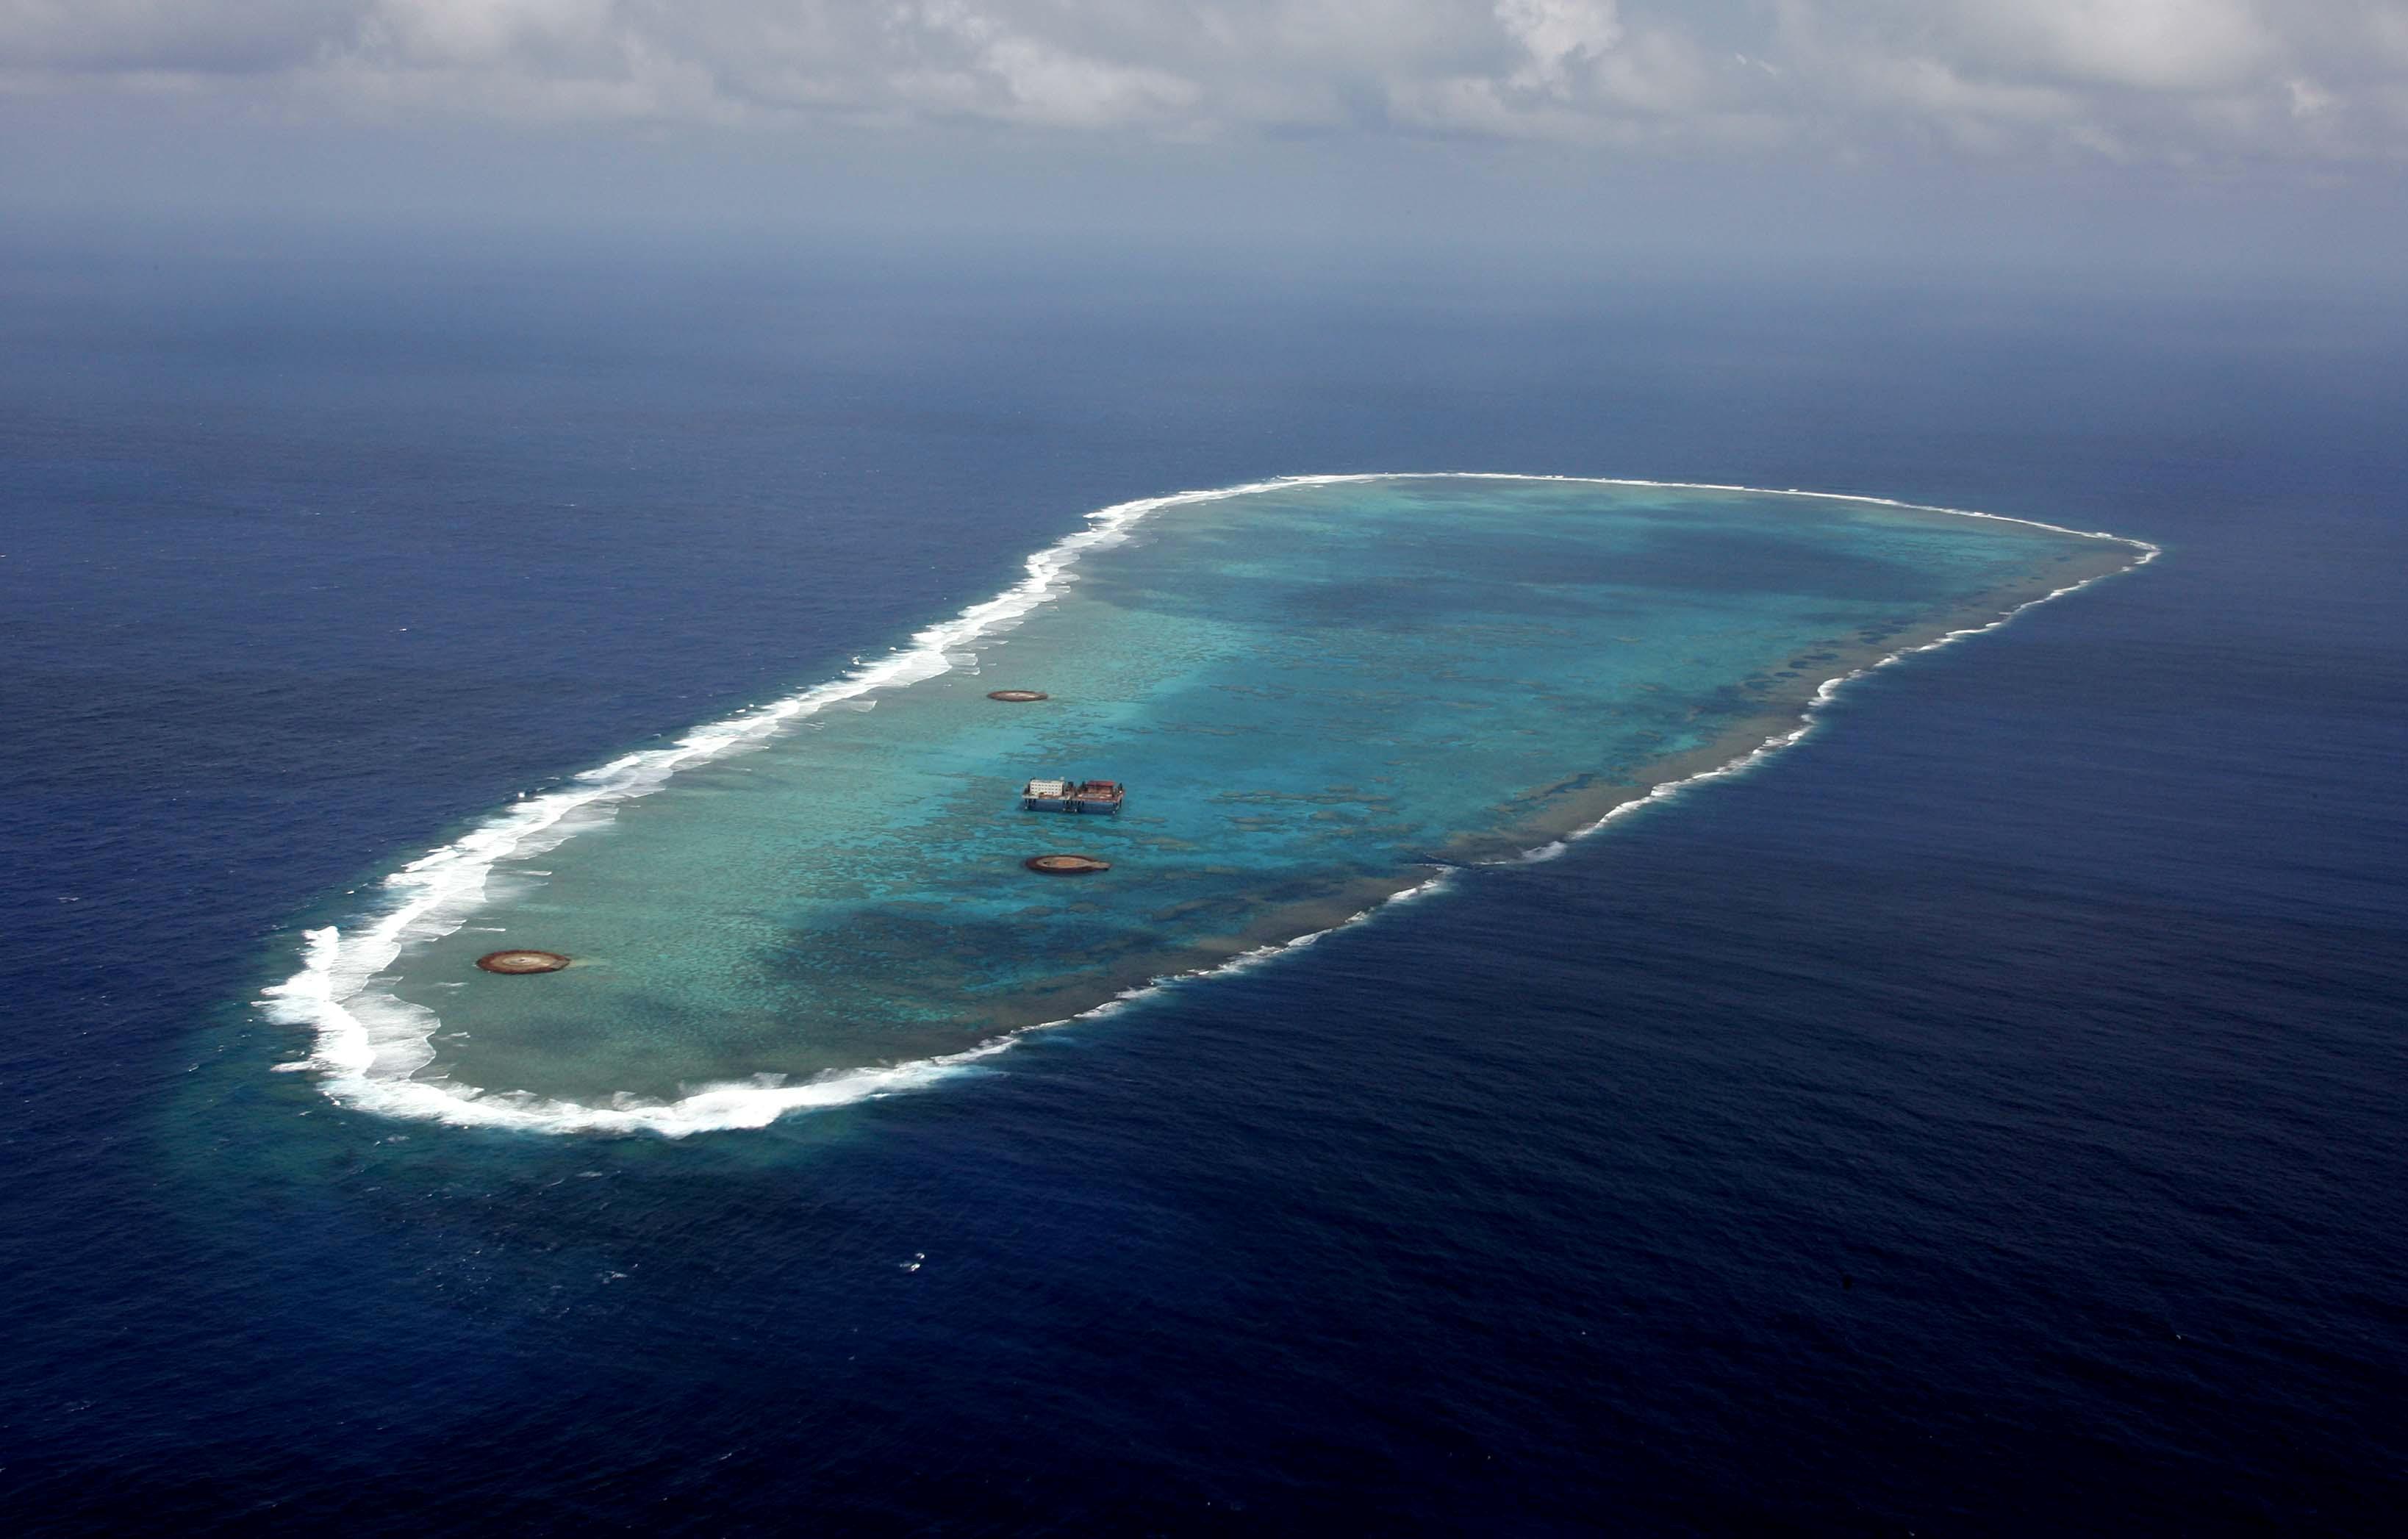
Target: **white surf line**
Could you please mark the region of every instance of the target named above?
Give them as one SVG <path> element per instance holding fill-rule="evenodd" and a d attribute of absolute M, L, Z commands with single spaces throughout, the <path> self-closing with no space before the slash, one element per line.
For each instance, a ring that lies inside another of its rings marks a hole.
<path fill-rule="evenodd" d="M 1990 518 L 2134 546 L 2143 552 L 2132 565 L 2062 586 L 2004 612 L 1985 624 L 1953 630 L 1933 640 L 1892 652 L 1852 671 L 1825 679 L 1800 712 L 1799 726 L 1771 736 L 1755 748 L 1723 764 L 1653 788 L 1644 794 L 1616 805 L 1595 821 L 1560 838 L 1507 860 L 1484 862 L 1488 864 L 1526 863 L 1555 859 L 1566 851 L 1570 844 L 1599 833 L 1614 820 L 1656 802 L 1672 799 L 1688 787 L 1738 775 L 1808 737 L 1820 723 L 1821 714 L 1845 685 L 1920 653 L 1933 651 L 1967 638 L 1999 629 L 2027 610 L 2147 564 L 2160 554 L 2162 549 L 2147 541 L 2097 532 L 2068 530 L 2032 520 L 1945 508 L 1916 509 L 1971 517 Z M 1888 499 L 1845 498 L 1913 508 L 1917 505 L 1888 503 Z"/>
<path fill-rule="evenodd" d="M 909 645 L 831 681 L 700 728 L 666 748 L 633 752 L 577 777 L 566 788 L 523 799 L 460 838 L 408 863 L 383 881 L 393 906 L 348 935 L 336 926 L 306 932 L 302 968 L 259 1001 L 271 1020 L 313 1030 L 311 1055 L 276 1068 L 318 1073 L 322 1090 L 340 1104 L 396 1118 L 544 1133 L 652 1133 L 666 1136 L 763 1126 L 792 1111 L 838 1105 L 927 1085 L 1010 1047 L 1026 1033 L 1104 1015 L 1168 985 L 1258 965 L 1446 883 L 1446 869 L 1325 930 L 1255 948 L 1216 965 L 1154 979 L 1089 1010 L 928 1060 L 830 1073 L 796 1085 L 769 1078 L 703 1086 L 667 1103 L 621 1095 L 602 1106 L 415 1078 L 432 1060 L 439 1018 L 379 988 L 404 948 L 452 933 L 480 906 L 496 862 L 556 847 L 622 802 L 656 791 L 680 771 L 762 743 L 831 705 L 863 708 L 868 691 L 910 685 L 953 670 L 970 641 L 1052 599 L 1083 554 L 1120 543 L 1136 522 L 1162 509 L 1295 487 L 1383 480 L 1465 478 L 1713 491 L 1873 506 L 2008 522 L 2131 546 L 2142 552 L 2130 571 L 2162 553 L 2150 542 L 2020 518 L 1866 495 L 1631 478 L 1471 472 L 1404 472 L 1293 476 L 1124 502 L 1086 514 L 1087 526 L 1027 558 L 1027 577 L 1004 592 L 914 635 Z M 1569 836 L 1498 863 L 1551 859 L 1620 818 L 1698 783 L 1737 775 L 1807 736 L 1839 688 L 1881 667 L 1999 627 L 2026 610 L 2119 573 L 2104 573 L 2034 599 L 1981 626 L 1963 628 L 1824 682 L 1794 728 L 1714 768 L 1650 789 Z"/>

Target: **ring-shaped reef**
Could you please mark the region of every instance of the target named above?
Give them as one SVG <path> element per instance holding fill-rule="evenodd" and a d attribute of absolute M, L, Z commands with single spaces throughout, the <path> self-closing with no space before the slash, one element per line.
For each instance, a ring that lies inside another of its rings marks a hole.
<path fill-rule="evenodd" d="M 1526 858 L 1645 797 L 1789 741 L 1836 682 L 2150 559 L 2145 543 L 2038 522 L 1851 497 L 1543 477 L 1369 476 L 1293 478 L 1119 505 L 1031 558 L 1026 580 L 850 675 L 592 771 L 397 870 L 372 913 L 309 935 L 306 966 L 270 996 L 279 1016 L 316 1031 L 310 1067 L 337 1098 L 394 1114 L 538 1129 L 683 1132 L 744 1124 L 915 1083 L 1169 976 L 1205 972 L 1343 922 L 1453 864 Z M 1128 788 L 1120 816 L 1070 818 L 1020 806 L 1029 777 L 1111 778 Z M 498 948 L 574 955 L 578 965 L 535 977 L 493 976 L 475 963 Z M 1108 866 L 1074 882 L 1033 878 L 1027 861 L 1069 847 Z M 996 705 L 993 674 L 1050 697 L 1041 712 Z"/>

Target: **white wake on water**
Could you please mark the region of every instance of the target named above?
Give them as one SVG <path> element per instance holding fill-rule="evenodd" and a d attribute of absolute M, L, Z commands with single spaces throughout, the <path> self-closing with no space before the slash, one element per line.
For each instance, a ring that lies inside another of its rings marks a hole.
<path fill-rule="evenodd" d="M 870 691 L 910 685 L 978 662 L 969 642 L 1009 629 L 1078 577 L 1071 569 L 1085 553 L 1119 543 L 1138 521 L 1162 509 L 1295 487 L 1398 479 L 1527 480 L 1794 496 L 1992 520 L 2132 546 L 2142 552 L 2135 568 L 2157 558 L 2160 548 L 2143 540 L 2005 516 L 1869 496 L 1645 479 L 1459 472 L 1294 476 L 1126 502 L 1089 513 L 1085 527 L 1029 557 L 1021 583 L 914 635 L 910 644 L 829 682 L 702 727 L 667 747 L 631 753 L 579 776 L 562 789 L 523 799 L 462 837 L 403 866 L 381 884 L 392 906 L 348 933 L 333 926 L 305 932 L 302 968 L 262 994 L 270 1019 L 314 1032 L 311 1056 L 275 1068 L 315 1071 L 326 1095 L 342 1104 L 392 1117 L 541 1133 L 650 1133 L 675 1138 L 708 1131 L 763 1127 L 781 1116 L 924 1088 L 1010 1048 L 1027 1033 L 995 1037 L 959 1053 L 831 1073 L 795 1084 L 768 1078 L 701 1086 L 669 1102 L 621 1096 L 601 1106 L 416 1077 L 433 1060 L 437 1016 L 388 992 L 386 973 L 407 947 L 453 933 L 482 905 L 496 863 L 545 851 L 608 818 L 617 804 L 657 791 L 680 771 L 752 747 L 827 708 L 871 709 Z M 1796 727 L 1714 768 L 1656 786 L 1561 840 L 1524 852 L 1519 862 L 1549 861 L 1615 820 L 1698 784 L 1742 773 L 1807 736 L 1841 687 L 1876 669 L 2000 626 L 2024 610 L 2086 587 L 2095 577 L 2058 589 L 1982 625 L 1964 628 L 1822 683 Z M 1328 929 L 1250 950 L 1213 967 L 1159 979 L 1051 1026 L 1105 1015 L 1170 984 L 1254 966 L 1318 941 Z M 1331 928 L 1360 922 L 1381 908 L 1442 889 L 1451 872 L 1444 869 Z"/>

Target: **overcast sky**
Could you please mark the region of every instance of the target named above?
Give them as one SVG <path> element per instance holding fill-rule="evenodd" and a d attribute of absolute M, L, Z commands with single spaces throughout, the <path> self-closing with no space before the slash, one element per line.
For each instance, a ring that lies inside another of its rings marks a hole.
<path fill-rule="evenodd" d="M 581 181 L 584 200 L 609 195 L 591 163 L 596 145 L 647 166 L 631 199 L 787 184 L 870 207 L 898 178 L 977 198 L 974 184 L 1084 186 L 1160 207 L 1261 187 L 1265 207 L 1308 204 L 1339 184 L 1394 211 L 1419 186 L 1702 188 L 1742 195 L 1828 178 L 1876 207 L 1888 181 L 1939 197 L 1994 188 L 2000 207 L 2133 195 L 2303 216 L 2395 202 L 2408 179 L 2408 0 L 0 0 L 0 200 L 258 197 L 266 183 L 335 205 L 388 178 L 401 198 L 449 182 L 460 197 L 525 195 L 531 178 Z"/>

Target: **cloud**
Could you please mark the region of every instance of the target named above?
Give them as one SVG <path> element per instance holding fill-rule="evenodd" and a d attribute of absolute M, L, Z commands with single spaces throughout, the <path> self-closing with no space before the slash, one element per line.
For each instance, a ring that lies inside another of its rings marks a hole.
<path fill-rule="evenodd" d="M 389 113 L 719 124 L 806 135 L 822 127 L 992 124 L 996 133 L 1149 135 L 1178 139 L 1337 134 L 1553 140 L 1625 153 L 1794 148 L 1851 157 L 1902 147 L 1969 155 L 2071 155 L 2175 162 L 2408 160 L 2408 0 L 0 0 L 0 87 L 23 94 L 175 84 L 300 117 Z"/>
<path fill-rule="evenodd" d="M 920 5 L 890 12 L 891 18 L 914 21 L 931 37 L 950 37 L 963 51 L 957 68 L 935 76 L 936 92 L 924 105 L 939 106 L 954 113 L 1063 127 L 1099 128 L 1174 121 L 1195 107 L 1202 93 L 1197 84 L 1166 69 L 1111 62 L 1015 29 L 993 13 L 960 0 L 921 0 Z"/>
<path fill-rule="evenodd" d="M 619 7 L 610 0 L 375 0 L 357 33 L 358 50 L 405 64 L 509 68 L 518 62 L 538 64 L 580 57 L 597 64 L 609 57 L 621 34 Z"/>
<path fill-rule="evenodd" d="M 2057 79 L 2146 91 L 2197 92 L 2245 85 L 2272 65 L 2277 40 L 2251 0 L 2021 0 L 2017 5 L 1959 4 L 1942 10 L 1960 31 L 1966 49 L 1997 60 L 2005 67 Z"/>
<path fill-rule="evenodd" d="M 268 75 L 303 66 L 322 49 L 341 46 L 355 36 L 367 7 L 366 0 L 0 0 L 0 66 L 21 74 L 64 76 L 175 73 L 241 76 Z"/>
<path fill-rule="evenodd" d="M 1625 36 L 1615 0 L 1497 0 L 1493 9 L 1499 23 L 1527 57 L 1509 79 L 1512 86 L 1560 95 L 1568 94 L 1576 72 L 1595 66 L 1615 49 Z"/>

